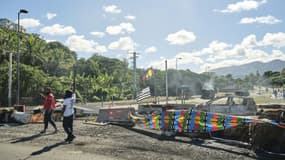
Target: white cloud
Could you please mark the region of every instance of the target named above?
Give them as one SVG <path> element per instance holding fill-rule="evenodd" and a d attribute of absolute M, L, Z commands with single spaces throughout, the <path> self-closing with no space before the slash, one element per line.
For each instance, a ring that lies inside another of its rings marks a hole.
<path fill-rule="evenodd" d="M 263 46 L 271 46 L 279 48 L 285 46 L 285 33 L 280 32 L 278 33 L 267 33 L 261 41 L 257 41 L 256 36 L 257 35 L 251 34 L 247 36 L 242 40 L 240 44 L 236 44 L 233 46 L 222 42 L 214 41 L 210 43 L 208 48 L 204 48 L 198 51 L 197 51 L 190 53 L 194 56 L 202 56 L 206 57 L 206 61 L 208 62 L 215 63 L 222 60 L 233 59 L 240 59 L 245 58 L 249 60 L 265 59 L 269 59 L 270 58 L 269 54 L 259 48 Z"/>
<path fill-rule="evenodd" d="M 107 51 L 106 47 L 102 45 L 100 45 L 96 42 L 92 40 L 84 39 L 86 38 L 82 35 L 70 35 L 65 42 L 66 45 L 72 50 L 78 52 L 95 53 L 103 53 Z"/>
<path fill-rule="evenodd" d="M 117 41 L 113 42 L 109 44 L 108 48 L 114 50 L 134 50 L 135 44 L 135 42 L 129 37 L 123 37 L 121 38 Z"/>
<path fill-rule="evenodd" d="M 226 56 L 222 55 L 217 56 L 211 55 L 209 55 L 207 59 L 206 58 L 206 62 L 212 62 L 212 63 L 222 60 L 226 59 Z"/>
<path fill-rule="evenodd" d="M 163 70 L 165 69 L 165 59 L 160 59 L 162 60 L 152 61 L 148 66 L 148 67 L 152 67 L 156 69 Z"/>
<path fill-rule="evenodd" d="M 116 5 L 108 5 L 110 6 L 105 6 L 104 5 L 103 10 L 108 13 L 117 14 L 122 12 L 121 8 L 120 10 Z"/>
<path fill-rule="evenodd" d="M 207 62 L 215 62 L 219 61 L 224 60 L 230 57 L 232 59 L 234 59 L 239 58 L 244 56 L 246 51 L 245 52 L 245 48 L 242 45 L 238 44 L 234 46 L 233 47 L 229 46 L 226 48 L 222 50 L 214 50 L 210 48 L 208 49 L 212 52 L 205 52 L 205 49 L 202 50 L 203 55 L 209 56 L 206 59 Z"/>
<path fill-rule="evenodd" d="M 279 33 L 266 33 L 266 34 L 263 39 L 261 43 L 262 43 L 262 45 L 266 46 L 271 45 L 275 47 L 280 48 L 285 46 L 285 33 L 281 32 L 277 32 Z"/>
<path fill-rule="evenodd" d="M 179 64 L 194 64 L 199 65 L 205 62 L 199 57 L 193 56 L 192 53 L 186 52 L 181 52 L 177 54 L 174 59 L 176 63 L 176 58 L 178 57 L 182 59 L 179 60 Z"/>
<path fill-rule="evenodd" d="M 229 59 L 235 59 L 245 58 L 250 58 L 254 57 L 250 55 L 251 52 L 257 54 L 255 55 L 260 55 L 261 52 L 257 52 L 252 48 L 259 47 L 259 42 L 256 41 L 256 36 L 254 35 L 248 35 L 250 36 L 245 37 L 241 43 L 233 45 L 225 43 L 226 42 L 213 41 L 210 43 L 208 48 L 203 48 L 200 50 L 192 52 L 191 53 L 192 56 L 202 57 L 204 58 L 206 62 L 213 63 Z"/>
<path fill-rule="evenodd" d="M 153 53 L 157 51 L 157 48 L 153 46 L 152 46 L 148 48 L 146 48 L 144 52 L 147 53 Z"/>
<path fill-rule="evenodd" d="M 72 26 L 66 26 L 58 24 L 53 24 L 55 25 L 43 27 L 40 31 L 42 33 L 50 35 L 60 35 L 60 36 L 73 34 L 77 32 L 76 31 Z"/>
<path fill-rule="evenodd" d="M 252 34 L 244 38 L 242 42 L 241 43 L 242 46 L 246 48 L 252 48 L 258 46 L 258 43 L 256 39 L 256 35 Z"/>
<path fill-rule="evenodd" d="M 285 61 L 285 53 L 283 51 L 279 50 L 272 50 L 272 53 L 267 55 L 269 56 L 265 59 L 263 59 L 263 62 L 267 62 L 278 59 L 281 60 Z"/>
<path fill-rule="evenodd" d="M 269 57 L 269 56 L 265 51 L 258 49 L 249 49 L 245 51 L 245 57 L 249 59 L 265 59 Z"/>
<path fill-rule="evenodd" d="M 40 26 L 40 21 L 36 19 L 31 18 L 27 18 L 25 19 L 21 19 L 20 22 L 21 26 L 23 26 L 25 28 L 31 28 Z"/>
<path fill-rule="evenodd" d="M 245 11 L 254 10 L 255 8 L 255 10 L 263 4 L 267 3 L 267 0 L 244 0 L 242 1 L 241 1 L 231 4 L 228 5 L 226 9 L 222 10 L 220 10 L 220 12 L 225 13 L 231 13 Z"/>
<path fill-rule="evenodd" d="M 197 50 L 190 52 L 181 52 L 177 54 L 171 58 L 167 58 L 168 60 L 168 68 L 174 68 L 176 61 L 176 57 L 180 57 L 182 58 L 179 62 L 179 64 L 183 65 L 183 68 L 188 68 L 194 71 L 199 72 L 204 71 L 208 66 L 211 69 L 236 65 L 241 65 L 257 61 L 268 62 L 276 59 L 285 60 L 285 51 L 281 49 L 277 49 L 285 46 L 285 33 L 281 32 L 275 33 L 268 33 L 258 40 L 256 35 L 252 34 L 247 35 L 238 43 L 234 44 L 230 44 L 222 42 L 215 40 L 209 43 L 208 47 Z M 164 58 L 159 60 L 155 61 L 149 63 L 149 66 L 153 66 L 159 69 L 164 69 L 165 63 Z"/>
<path fill-rule="evenodd" d="M 226 57 L 237 58 L 232 56 L 227 55 L 227 52 L 222 52 L 222 54 L 216 54 L 218 55 L 213 54 L 209 55 L 207 59 L 205 60 L 208 62 L 214 62 L 212 63 L 226 59 L 228 58 Z"/>
<path fill-rule="evenodd" d="M 203 71 L 205 70 L 205 68 L 209 67 L 211 70 L 214 69 L 218 68 L 231 66 L 238 65 L 242 64 L 249 63 L 246 59 L 246 61 L 243 61 L 235 59 L 227 59 L 229 60 L 218 61 L 214 63 L 203 63 L 205 64 L 201 65 L 200 70 Z"/>
<path fill-rule="evenodd" d="M 121 23 L 121 24 L 114 26 L 110 26 L 106 27 L 106 32 L 111 35 L 117 35 L 121 34 L 130 33 L 134 32 L 135 30 L 134 26 L 130 23 Z"/>
<path fill-rule="evenodd" d="M 232 46 L 228 44 L 223 42 L 215 41 L 213 41 L 209 44 L 209 48 L 213 50 L 214 51 L 220 51 L 230 47 Z"/>
<path fill-rule="evenodd" d="M 90 34 L 95 36 L 99 38 L 103 38 L 105 35 L 105 33 L 103 32 L 90 32 Z"/>
<path fill-rule="evenodd" d="M 52 42 L 56 42 L 58 40 L 52 40 L 54 39 L 49 40 L 51 39 L 46 39 L 46 42 L 49 42 L 47 43 Z"/>
<path fill-rule="evenodd" d="M 285 46 L 285 33 L 281 32 L 277 32 L 279 33 L 266 33 L 263 38 L 262 40 L 258 41 L 257 42 L 256 35 L 252 34 L 245 37 L 241 43 L 241 46 L 245 48 L 253 48 L 265 46 L 271 46 L 275 47 L 280 48 Z"/>
<path fill-rule="evenodd" d="M 241 24 L 250 24 L 254 23 L 269 24 L 274 24 L 281 23 L 282 21 L 272 16 L 268 15 L 269 16 L 257 17 L 253 18 L 249 17 L 242 18 L 240 21 Z"/>
<path fill-rule="evenodd" d="M 188 52 L 180 52 L 174 57 L 170 59 L 167 59 L 167 67 L 170 68 L 175 69 L 176 67 L 176 59 L 177 57 L 182 58 L 178 60 L 179 65 L 188 65 L 190 65 L 188 64 L 195 65 L 201 65 L 205 62 L 199 57 L 193 56 L 192 53 Z M 151 62 L 149 66 L 151 66 L 155 68 L 164 70 L 165 68 L 165 60 L 163 57 L 156 61 Z"/>
<path fill-rule="evenodd" d="M 273 50 L 272 53 L 271 57 L 273 58 L 277 58 L 277 59 L 282 57 L 285 57 L 285 53 L 281 52 L 283 51 L 277 50 Z M 285 58 L 284 58 L 284 59 L 285 59 Z"/>
<path fill-rule="evenodd" d="M 123 29 L 124 30 L 128 33 L 134 32 L 135 30 L 134 26 L 130 23 L 121 23 L 120 25 Z"/>
<path fill-rule="evenodd" d="M 285 53 L 279 50 L 272 50 L 272 53 L 268 53 L 264 51 L 260 50 L 248 50 L 247 54 L 246 55 L 248 56 L 238 59 L 226 59 L 222 61 L 217 61 L 214 63 L 204 63 L 201 67 L 200 69 L 204 71 L 205 67 L 209 67 L 212 69 L 214 69 L 222 67 L 226 67 L 236 65 L 241 65 L 257 61 L 264 62 L 268 62 L 277 59 L 281 60 L 285 60 Z"/>
<path fill-rule="evenodd" d="M 95 47 L 95 52 L 98 53 L 96 52 L 100 53 L 104 53 L 108 51 L 107 50 L 106 46 L 97 44 Z"/>
<path fill-rule="evenodd" d="M 263 47 L 266 46 L 275 47 L 280 48 L 285 46 L 285 33 L 281 32 L 277 33 L 268 33 L 264 35 L 263 39 L 257 41 L 256 35 L 252 34 L 244 37 L 241 42 L 233 45 L 228 43 L 222 42 L 216 40 L 211 42 L 207 48 L 203 48 L 192 52 L 181 52 L 175 55 L 172 59 L 168 59 L 168 64 L 169 68 L 175 68 L 176 57 L 182 57 L 183 59 L 179 60 L 179 64 L 186 66 L 194 71 L 198 71 L 199 72 L 203 71 L 207 68 L 213 69 L 222 67 L 226 67 L 236 65 L 240 65 L 250 63 L 255 61 L 268 62 L 276 59 L 280 59 L 285 60 L 285 55 L 284 51 L 272 48 L 272 50 L 268 52 L 268 47 L 264 51 Z M 160 69 L 164 69 L 164 60 L 160 60 L 149 63 L 156 68 Z"/>
<path fill-rule="evenodd" d="M 226 57 L 227 52 L 224 51 L 226 51 L 233 46 L 230 44 L 228 44 L 224 42 L 220 42 L 215 40 L 210 43 L 208 48 L 204 48 L 198 51 L 195 51 L 191 53 L 193 57 L 194 56 L 201 56 L 208 55 L 212 57 L 213 60 L 213 56 L 217 57 L 214 59 L 224 59 L 225 55 Z M 217 58 L 218 55 L 221 58 Z"/>
<path fill-rule="evenodd" d="M 49 13 L 49 11 L 46 15 L 47 19 L 50 20 L 57 16 L 57 14 L 55 13 Z"/>
<path fill-rule="evenodd" d="M 226 54 L 225 55 L 229 57 L 234 58 L 234 56 L 237 58 L 241 57 L 246 55 L 246 51 L 249 50 L 243 46 L 239 44 L 236 44 L 232 49 L 225 51 Z"/>
<path fill-rule="evenodd" d="M 135 20 L 136 18 L 136 16 L 128 15 L 124 17 L 126 18 L 124 19 L 131 20 Z"/>
<path fill-rule="evenodd" d="M 122 31 L 122 27 L 120 26 L 109 26 L 106 28 L 106 32 L 111 35 L 116 35 L 124 33 Z"/>
<path fill-rule="evenodd" d="M 166 39 L 170 44 L 177 45 L 183 45 L 185 44 L 194 42 L 196 39 L 196 37 L 193 32 L 190 32 L 185 30 L 181 30 L 175 33 L 169 34 Z"/>
<path fill-rule="evenodd" d="M 241 43 L 217 52 L 213 52 L 210 48 L 205 48 L 195 52 L 190 53 L 193 55 L 197 55 L 206 57 L 206 63 L 202 64 L 200 69 L 203 70 L 207 67 L 209 67 L 212 69 L 223 67 L 226 67 L 234 65 L 240 65 L 245 64 L 256 61 L 267 62 L 277 59 L 285 60 L 285 53 L 280 50 L 272 49 L 271 53 L 264 50 L 260 47 L 266 46 L 270 46 L 279 48 L 285 46 L 285 33 L 280 32 L 278 33 L 266 33 L 262 40 L 258 41 L 256 40 L 256 36 L 253 34 L 247 36 L 243 39 Z"/>

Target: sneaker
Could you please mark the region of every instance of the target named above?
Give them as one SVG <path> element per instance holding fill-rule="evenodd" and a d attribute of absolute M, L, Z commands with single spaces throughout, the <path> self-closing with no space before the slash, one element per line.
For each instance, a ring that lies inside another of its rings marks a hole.
<path fill-rule="evenodd" d="M 73 134 L 72 136 L 65 139 L 66 142 L 70 143 L 76 138 Z"/>
<path fill-rule="evenodd" d="M 72 134 L 71 141 L 72 141 L 77 137 L 73 135 Z"/>
<path fill-rule="evenodd" d="M 46 130 L 42 130 L 40 133 L 42 134 L 46 132 Z"/>

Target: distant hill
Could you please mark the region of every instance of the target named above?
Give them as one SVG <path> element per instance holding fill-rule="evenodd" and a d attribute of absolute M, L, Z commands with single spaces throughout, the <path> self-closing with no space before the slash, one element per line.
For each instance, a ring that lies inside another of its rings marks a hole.
<path fill-rule="evenodd" d="M 211 70 L 209 71 L 214 72 L 218 75 L 225 75 L 230 74 L 234 77 L 242 77 L 251 73 L 255 73 L 254 74 L 258 71 L 261 75 L 262 74 L 267 71 L 281 71 L 284 67 L 285 69 L 285 61 L 279 60 L 274 60 L 266 63 L 260 62 L 254 62 L 242 65 L 237 66 L 225 67 L 224 67 Z"/>

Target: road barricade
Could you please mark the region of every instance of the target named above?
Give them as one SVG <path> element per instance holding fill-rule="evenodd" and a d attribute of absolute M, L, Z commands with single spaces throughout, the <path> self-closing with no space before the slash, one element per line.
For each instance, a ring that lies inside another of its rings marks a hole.
<path fill-rule="evenodd" d="M 104 108 L 99 110 L 99 114 L 97 118 L 96 122 L 103 123 L 113 123 L 123 125 L 128 125 L 132 124 L 132 120 L 127 116 L 129 116 L 129 112 L 135 112 L 135 109 L 133 108 Z"/>

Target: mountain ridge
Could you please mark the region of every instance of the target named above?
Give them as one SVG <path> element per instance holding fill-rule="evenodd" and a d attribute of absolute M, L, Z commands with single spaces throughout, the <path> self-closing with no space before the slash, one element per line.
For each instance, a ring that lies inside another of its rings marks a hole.
<path fill-rule="evenodd" d="M 213 72 L 217 74 L 218 75 L 225 75 L 230 74 L 235 77 L 242 77 L 251 73 L 256 74 L 258 71 L 261 75 L 262 74 L 267 71 L 281 71 L 284 67 L 285 69 L 285 61 L 284 61 L 277 59 L 278 60 L 273 60 L 269 62 L 263 62 L 257 61 L 241 65 L 235 66 L 223 67 L 215 69 L 210 70 L 208 71 Z"/>

